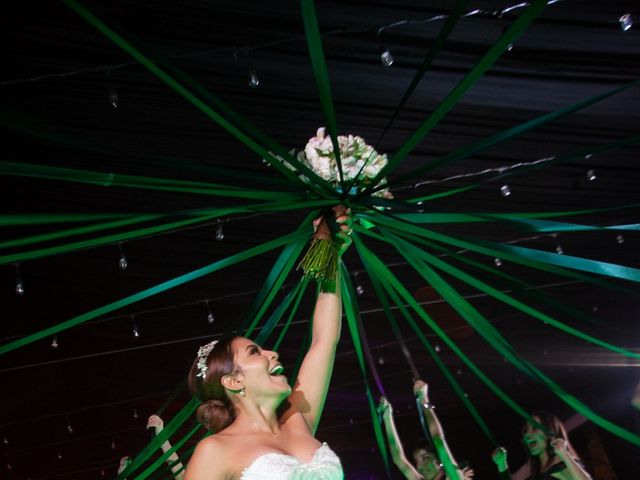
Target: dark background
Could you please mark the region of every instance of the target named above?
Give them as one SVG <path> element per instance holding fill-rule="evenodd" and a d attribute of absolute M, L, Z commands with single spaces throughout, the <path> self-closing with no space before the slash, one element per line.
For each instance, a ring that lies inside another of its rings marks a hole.
<path fill-rule="evenodd" d="M 185 391 L 166 401 L 183 380 L 199 345 L 241 319 L 278 254 L 271 252 L 57 335 L 58 349 L 47 339 L 0 357 L 0 479 L 79 479 L 114 476 L 119 456 L 136 454 L 150 439 L 145 418 L 159 409 L 167 421 L 189 399 Z M 2 160 L 90 170 L 283 189 L 276 172 L 60 2 L 25 2 L 4 10 L 2 22 Z M 296 2 L 211 2 L 165 1 L 85 2 L 91 11 L 149 56 L 180 68 L 288 148 L 301 148 L 324 122 L 308 56 L 299 7 Z M 623 33 L 617 19 L 624 12 L 640 15 L 635 2 L 565 1 L 550 5 L 389 178 L 486 136 L 638 79 L 640 68 L 638 27 Z M 445 181 L 449 177 L 532 161 L 622 139 L 640 131 L 639 89 L 633 89 L 415 180 L 437 183 L 392 189 L 397 199 L 437 192 L 483 180 L 482 187 L 425 205 L 434 212 L 498 212 L 555 211 L 618 206 L 638 201 L 638 147 L 622 148 L 494 181 L 495 173 Z M 113 245 L 28 261 L 18 266 L 26 292 L 15 295 L 16 269 L 11 265 L 0 266 L 0 334 L 6 343 L 293 230 L 308 212 L 298 209 L 287 213 L 224 218 L 224 240 L 216 241 L 217 222 L 122 244 L 129 266 L 119 270 L 120 249 Z M 397 60 L 390 69 L 380 65 L 377 29 L 397 21 L 423 19 L 452 11 L 452 1 L 324 1 L 316 3 L 321 32 L 336 32 L 323 38 L 340 132 L 360 135 L 374 144 L 441 27 L 442 22 L 404 24 L 385 29 L 379 37 Z M 461 286 L 471 302 L 497 326 L 520 353 L 597 412 L 637 433 L 639 421 L 629 402 L 639 378 L 638 363 L 578 340 Z M 2 175 L 2 213 L 159 213 L 239 203 L 215 197 L 79 184 Z M 501 17 L 480 15 L 460 20 L 444 48 L 381 143 L 380 152 L 394 153 L 516 17 L 518 12 Z M 346 327 L 318 438 L 329 443 L 340 455 L 348 478 L 381 478 L 385 475 L 375 447 L 362 379 Z M 547 409 L 568 420 L 574 413 L 556 397 L 508 365 L 389 248 L 369 243 L 478 366 L 527 409 Z M 502 268 L 540 290 L 585 312 L 584 320 L 557 317 L 595 336 L 639 352 L 638 297 L 505 263 Z M 532 235 L 498 224 L 435 225 L 436 230 L 552 251 L 560 244 L 566 254 L 639 267 L 637 232 L 625 232 L 621 244 L 615 231 Z M 421 435 L 411 393 L 412 376 L 363 272 L 353 279 L 365 289 L 359 301 L 370 346 L 407 447 Z M 469 460 L 480 479 L 496 477 L 489 455 L 492 449 L 409 328 L 402 328 L 408 347 L 430 389 L 456 458 Z M 572 431 L 572 438 L 596 478 L 637 479 L 639 450 L 588 422 Z M 499 440 L 508 448 L 512 468 L 525 461 L 519 438 L 522 421 L 474 377 L 444 345 L 440 352 Z M 637 208 L 582 215 L 568 220 L 600 226 L 638 223 Z M 293 364 L 312 308 L 308 300 L 280 352 L 285 365 Z M 55 225 L 2 229 L 3 240 L 70 227 Z M 500 10 L 516 2 L 471 1 L 468 9 Z M 354 251 L 344 259 L 353 273 L 363 269 Z M 247 86 L 251 68 L 260 77 L 258 89 Z M 513 194 L 505 199 L 498 190 L 507 181 Z M 207 299 L 216 322 L 207 323 Z M 240 175 L 235 179 L 221 174 L 220 167 Z M 467 254 L 492 266 L 493 258 Z M 598 178 L 588 182 L 586 172 L 592 168 Z M 295 273 L 283 290 L 284 296 L 297 277 Z M 108 99 L 116 88 L 117 108 Z M 131 335 L 134 321 L 141 337 Z"/>

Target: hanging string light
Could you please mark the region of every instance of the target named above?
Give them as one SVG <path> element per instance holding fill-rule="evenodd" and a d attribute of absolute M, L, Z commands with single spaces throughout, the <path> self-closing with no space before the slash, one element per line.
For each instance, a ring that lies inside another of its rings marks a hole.
<path fill-rule="evenodd" d="M 616 237 L 616 242 L 619 244 L 623 244 L 624 242 L 624 236 L 622 234 L 618 234 Z"/>
<path fill-rule="evenodd" d="M 63 456 L 60 447 L 60 445 L 58 445 L 57 448 L 57 453 L 56 455 L 58 460 L 62 460 Z"/>
<path fill-rule="evenodd" d="M 135 320 L 135 315 L 131 315 L 132 329 L 132 333 L 134 338 L 139 338 L 140 336 L 140 332 L 137 324 Z"/>
<path fill-rule="evenodd" d="M 117 243 L 120 254 L 118 262 L 118 265 L 121 270 L 126 270 L 128 267 L 128 262 L 121 243 Z"/>
<path fill-rule="evenodd" d="M 595 171 L 596 170 L 590 169 L 586 172 L 586 177 L 589 182 L 595 181 L 597 177 Z"/>
<path fill-rule="evenodd" d="M 116 450 L 117 446 L 115 440 L 116 439 L 112 439 L 111 444 L 111 448 L 112 450 Z"/>
<path fill-rule="evenodd" d="M 24 293 L 24 287 L 22 279 L 20 273 L 19 268 L 19 264 L 15 264 L 16 276 L 15 291 L 17 295 L 23 295 Z"/>
<path fill-rule="evenodd" d="M 495 259 L 494 257 L 494 264 L 498 267 L 502 266 L 502 260 L 500 258 L 496 257 Z"/>
<path fill-rule="evenodd" d="M 257 74 L 256 69 L 254 64 L 251 60 L 249 63 L 248 72 L 248 86 L 251 88 L 256 88 L 260 85 L 260 80 Z"/>
<path fill-rule="evenodd" d="M 72 434 L 74 431 L 72 425 L 71 425 L 69 417 L 67 415 L 67 424 L 66 429 L 69 434 Z"/>
<path fill-rule="evenodd" d="M 362 296 L 364 293 L 364 288 L 358 279 L 358 273 L 355 273 L 354 278 L 354 283 L 356 283 L 356 288 L 355 286 L 356 293 L 360 296 Z"/>
<path fill-rule="evenodd" d="M 216 228 L 215 237 L 217 241 L 222 241 L 224 238 L 224 232 L 221 221 L 220 223 L 219 221 Z"/>
<path fill-rule="evenodd" d="M 391 67 L 395 61 L 395 59 L 390 50 L 384 46 L 385 45 L 380 44 L 380 56 L 381 62 L 384 67 Z"/>
<path fill-rule="evenodd" d="M 210 307 L 209 301 L 206 301 L 205 303 L 207 311 L 207 321 L 209 324 L 213 324 L 215 322 L 215 318 Z"/>
<path fill-rule="evenodd" d="M 555 249 L 557 253 L 557 254 L 561 255 L 565 254 L 564 253 L 563 247 L 559 244 L 558 244 Z"/>
<path fill-rule="evenodd" d="M 622 15 L 621 15 L 618 20 L 622 31 L 625 32 L 631 29 L 633 25 L 633 21 L 632 17 L 630 13 L 626 13 Z"/>
<path fill-rule="evenodd" d="M 112 82 L 111 77 L 111 70 L 107 70 L 108 82 L 108 97 L 110 105 L 115 109 L 119 108 L 118 107 L 119 101 L 116 85 Z"/>
<path fill-rule="evenodd" d="M 52 337 L 51 346 L 53 349 L 57 349 L 59 346 L 58 338 L 57 335 L 55 335 Z"/>
<path fill-rule="evenodd" d="M 132 415 L 134 419 L 138 419 L 139 418 L 139 414 L 136 408 L 134 406 L 133 410 L 133 414 Z"/>
<path fill-rule="evenodd" d="M 434 347 L 435 352 L 440 352 L 441 350 L 441 349 L 440 345 L 436 344 Z"/>
<path fill-rule="evenodd" d="M 505 184 L 500 187 L 500 193 L 503 197 L 507 197 L 511 195 L 511 190 L 509 186 L 510 185 Z"/>

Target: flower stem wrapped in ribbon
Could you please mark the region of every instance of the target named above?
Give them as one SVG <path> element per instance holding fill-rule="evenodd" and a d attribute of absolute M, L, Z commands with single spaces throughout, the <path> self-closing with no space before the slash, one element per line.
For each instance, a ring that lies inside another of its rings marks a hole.
<path fill-rule="evenodd" d="M 320 217 L 314 221 L 315 232 L 309 248 L 297 267 L 303 270 L 305 278 L 319 281 L 321 291 L 334 293 L 336 289 L 338 262 L 341 255 L 351 243 L 350 235 L 351 231 L 349 226 L 350 218 L 348 209 L 342 205 L 338 205 L 327 211 Z"/>

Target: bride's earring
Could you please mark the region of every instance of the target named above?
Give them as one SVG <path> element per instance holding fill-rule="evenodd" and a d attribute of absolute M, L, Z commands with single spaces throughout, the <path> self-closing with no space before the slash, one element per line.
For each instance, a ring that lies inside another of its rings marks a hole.
<path fill-rule="evenodd" d="M 245 387 L 242 387 L 239 393 L 240 393 L 241 396 L 245 397 L 246 395 Z"/>

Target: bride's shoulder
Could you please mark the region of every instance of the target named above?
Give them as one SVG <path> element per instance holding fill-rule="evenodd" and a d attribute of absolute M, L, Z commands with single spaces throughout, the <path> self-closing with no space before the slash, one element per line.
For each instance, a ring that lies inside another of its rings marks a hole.
<path fill-rule="evenodd" d="M 215 435 L 211 435 L 199 441 L 189 461 L 186 478 L 194 479 L 209 478 L 223 478 L 227 468 L 226 461 L 229 456 L 229 442 L 225 441 L 224 436 Z"/>

